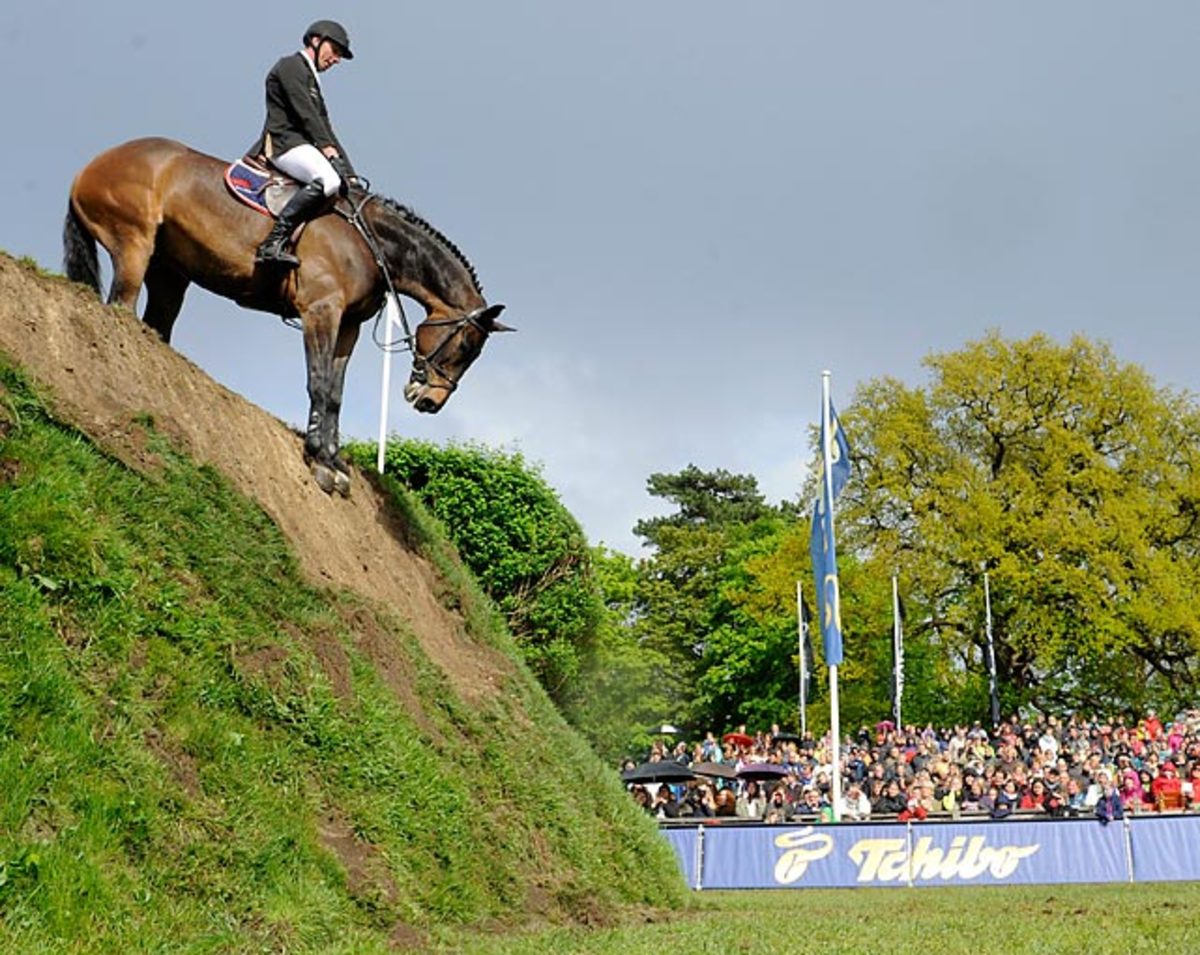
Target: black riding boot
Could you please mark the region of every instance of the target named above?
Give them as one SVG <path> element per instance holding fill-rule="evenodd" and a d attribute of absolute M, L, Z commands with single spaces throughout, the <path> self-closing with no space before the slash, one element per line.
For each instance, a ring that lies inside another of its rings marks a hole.
<path fill-rule="evenodd" d="M 256 263 L 293 268 L 299 267 L 300 260 L 288 250 L 292 233 L 298 225 L 312 218 L 325 203 L 324 191 L 321 182 L 312 182 L 296 192 L 279 214 L 271 231 L 258 248 L 255 259 Z"/>

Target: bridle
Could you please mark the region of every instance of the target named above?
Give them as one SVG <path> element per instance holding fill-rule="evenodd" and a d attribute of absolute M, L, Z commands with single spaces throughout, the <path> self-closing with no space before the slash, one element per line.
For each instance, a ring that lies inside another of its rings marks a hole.
<path fill-rule="evenodd" d="M 433 387 L 445 387 L 451 394 L 456 390 L 465 368 L 456 376 L 450 374 L 437 360 L 440 353 L 468 326 L 474 327 L 486 339 L 490 332 L 480 319 L 484 308 L 479 308 L 458 318 L 426 319 L 418 328 L 426 326 L 443 326 L 449 328 L 433 350 L 423 357 L 416 349 L 415 335 L 412 336 L 411 349 L 413 356 L 412 369 L 412 379 L 423 385 L 429 385 L 428 370 L 432 370 L 447 384 L 434 384 Z"/>

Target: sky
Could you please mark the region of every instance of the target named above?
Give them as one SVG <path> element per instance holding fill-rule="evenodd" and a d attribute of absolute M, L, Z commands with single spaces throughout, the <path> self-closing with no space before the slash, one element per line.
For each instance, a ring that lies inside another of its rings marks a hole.
<path fill-rule="evenodd" d="M 995 328 L 1011 339 L 1043 331 L 1061 342 L 1078 333 L 1110 343 L 1119 359 L 1143 366 L 1160 385 L 1193 391 L 1200 386 L 1200 3 L 865 0 L 854 2 L 668 0 L 590 4 L 519 0 L 502 3 L 292 2 L 243 14 L 203 4 L 42 0 L 8 9 L 0 25 L 0 79 L 9 138 L 0 155 L 0 249 L 59 270 L 61 227 L 72 177 L 97 153 L 133 137 L 163 135 L 232 161 L 250 146 L 263 124 L 263 76 L 315 18 L 336 18 L 347 26 L 356 57 L 322 76 L 338 138 L 376 191 L 411 205 L 455 241 L 475 264 L 489 301 L 507 304 L 504 320 L 520 332 L 494 338 L 440 415 L 420 416 L 403 403 L 396 374 L 388 430 L 436 442 L 475 441 L 520 452 L 539 467 L 593 542 L 639 555 L 633 523 L 668 509 L 645 492 L 648 475 L 695 466 L 753 474 L 770 502 L 797 498 L 809 463 L 809 428 L 820 419 L 821 371 L 830 370 L 834 402 L 847 405 L 858 385 L 885 375 L 919 386 L 928 354 L 955 350 Z M 301 336 L 278 321 L 192 288 L 172 344 L 219 381 L 292 425 L 307 419 Z M 378 429 L 382 356 L 364 335 L 349 366 L 341 433 L 373 440 Z"/>

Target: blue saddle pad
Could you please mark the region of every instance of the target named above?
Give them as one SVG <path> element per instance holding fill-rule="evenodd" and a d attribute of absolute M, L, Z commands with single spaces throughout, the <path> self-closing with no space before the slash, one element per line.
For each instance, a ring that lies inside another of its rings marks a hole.
<path fill-rule="evenodd" d="M 257 211 L 268 216 L 274 216 L 267 202 L 267 188 L 274 182 L 278 188 L 282 176 L 257 164 L 243 158 L 232 163 L 225 172 L 225 183 L 235 197 Z"/>

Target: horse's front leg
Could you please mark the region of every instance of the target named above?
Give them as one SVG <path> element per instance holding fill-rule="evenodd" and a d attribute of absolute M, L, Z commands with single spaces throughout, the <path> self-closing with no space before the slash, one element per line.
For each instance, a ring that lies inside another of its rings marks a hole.
<path fill-rule="evenodd" d="M 337 467 L 335 460 L 337 444 L 337 414 L 340 407 L 340 392 L 339 377 L 335 370 L 335 356 L 341 313 L 339 303 L 323 299 L 306 309 L 302 317 L 307 365 L 307 380 L 310 410 L 305 439 L 305 457 L 319 486 L 328 493 L 337 491 L 344 496 L 350 492 L 348 476 Z"/>
<path fill-rule="evenodd" d="M 326 409 L 326 415 L 329 426 L 326 432 L 328 443 L 325 449 L 333 466 L 343 474 L 348 475 L 350 469 L 340 455 L 339 419 L 346 372 L 349 360 L 358 338 L 361 325 L 357 322 L 344 320 L 341 324 L 336 339 L 332 368 L 329 397 Z"/>

